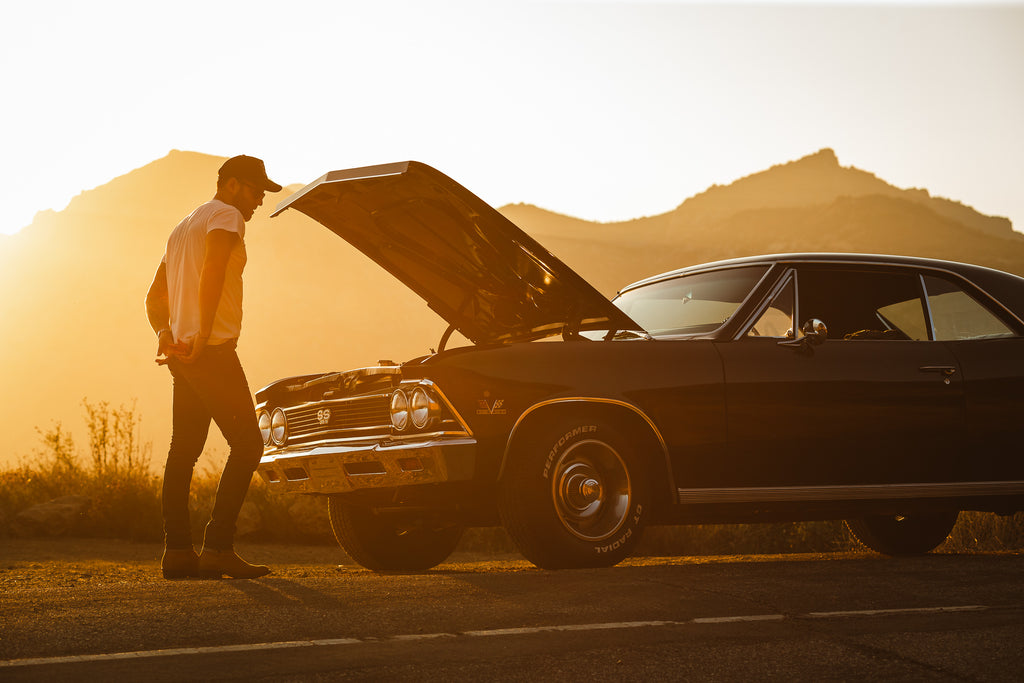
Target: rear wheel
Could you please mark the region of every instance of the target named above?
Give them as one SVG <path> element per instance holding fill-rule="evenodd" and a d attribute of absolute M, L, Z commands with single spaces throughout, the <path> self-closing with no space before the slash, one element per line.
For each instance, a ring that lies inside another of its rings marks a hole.
<path fill-rule="evenodd" d="M 904 515 L 880 515 L 848 520 L 846 524 L 855 537 L 867 547 L 880 553 L 893 556 L 923 554 L 928 552 L 942 544 L 952 531 L 958 517 L 958 510 Z"/>
<path fill-rule="evenodd" d="M 331 525 L 336 539 L 354 561 L 366 568 L 377 571 L 423 571 L 441 563 L 454 551 L 465 529 L 459 525 L 431 523 L 427 520 L 381 514 L 370 508 L 345 504 L 340 496 L 330 496 L 328 506 Z"/>
<path fill-rule="evenodd" d="M 607 422 L 579 417 L 536 430 L 510 453 L 500 490 L 499 509 L 504 526 L 522 554 L 537 566 L 547 569 L 612 566 L 628 556 L 639 540 L 650 510 L 649 488 L 646 472 L 627 439 Z"/>

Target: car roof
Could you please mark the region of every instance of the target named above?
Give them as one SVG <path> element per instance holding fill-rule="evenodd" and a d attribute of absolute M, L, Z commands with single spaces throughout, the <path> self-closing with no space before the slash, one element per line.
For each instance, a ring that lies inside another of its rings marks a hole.
<path fill-rule="evenodd" d="M 983 266 L 933 258 L 898 255 L 833 252 L 805 252 L 747 256 L 694 265 L 655 275 L 632 283 L 619 291 L 620 295 L 630 290 L 657 282 L 691 274 L 739 267 L 760 265 L 769 266 L 786 266 L 804 264 L 823 264 L 877 266 L 896 266 L 950 273 L 966 280 L 1007 308 L 1019 319 L 1024 320 L 1024 279 L 1014 274 Z"/>
<path fill-rule="evenodd" d="M 623 287 L 621 292 L 658 281 L 700 272 L 756 265 L 794 265 L 802 263 L 826 263 L 856 265 L 892 265 L 914 267 L 921 269 L 944 270 L 972 279 L 984 279 L 1007 276 L 1018 281 L 1024 286 L 1024 279 L 1001 271 L 981 266 L 939 259 L 898 255 L 859 253 L 825 252 L 805 252 L 755 255 L 692 265 L 645 278 Z"/>

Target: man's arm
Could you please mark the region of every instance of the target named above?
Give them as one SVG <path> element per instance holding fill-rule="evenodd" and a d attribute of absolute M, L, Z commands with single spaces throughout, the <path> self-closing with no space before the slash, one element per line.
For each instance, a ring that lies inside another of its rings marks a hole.
<path fill-rule="evenodd" d="M 158 345 L 157 356 L 163 356 L 175 350 L 175 346 L 173 336 L 170 330 L 170 320 L 168 286 L 166 272 L 166 264 L 161 261 L 146 297 L 146 306 L 148 319 L 153 330 L 158 336 Z"/>
<path fill-rule="evenodd" d="M 232 251 L 240 238 L 237 233 L 219 229 L 215 229 L 207 233 L 205 254 L 199 289 L 200 323 L 200 331 L 188 356 L 181 359 L 186 362 L 192 362 L 201 354 L 211 333 L 217 309 L 220 302 L 228 262 Z"/>

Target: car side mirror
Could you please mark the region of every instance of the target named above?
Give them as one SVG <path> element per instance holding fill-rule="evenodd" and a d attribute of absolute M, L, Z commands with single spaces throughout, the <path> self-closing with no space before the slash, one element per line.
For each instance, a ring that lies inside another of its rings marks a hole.
<path fill-rule="evenodd" d="M 828 337 L 828 332 L 827 327 L 824 322 L 816 318 L 811 318 L 802 325 L 801 330 L 808 343 L 814 345 L 821 345 Z"/>
<path fill-rule="evenodd" d="M 785 346 L 801 348 L 806 348 L 822 344 L 828 337 L 828 332 L 827 327 L 824 322 L 816 318 L 811 318 L 804 322 L 800 329 L 803 334 L 801 339 L 779 342 L 779 346 Z"/>

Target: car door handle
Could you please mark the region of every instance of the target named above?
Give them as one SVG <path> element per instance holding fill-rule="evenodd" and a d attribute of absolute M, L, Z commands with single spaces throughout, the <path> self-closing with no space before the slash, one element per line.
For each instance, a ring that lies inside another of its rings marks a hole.
<path fill-rule="evenodd" d="M 957 370 L 956 366 L 940 365 L 935 366 L 922 366 L 918 369 L 923 372 L 933 372 L 942 374 L 944 383 L 948 385 L 951 381 L 951 376 L 955 374 Z"/>

